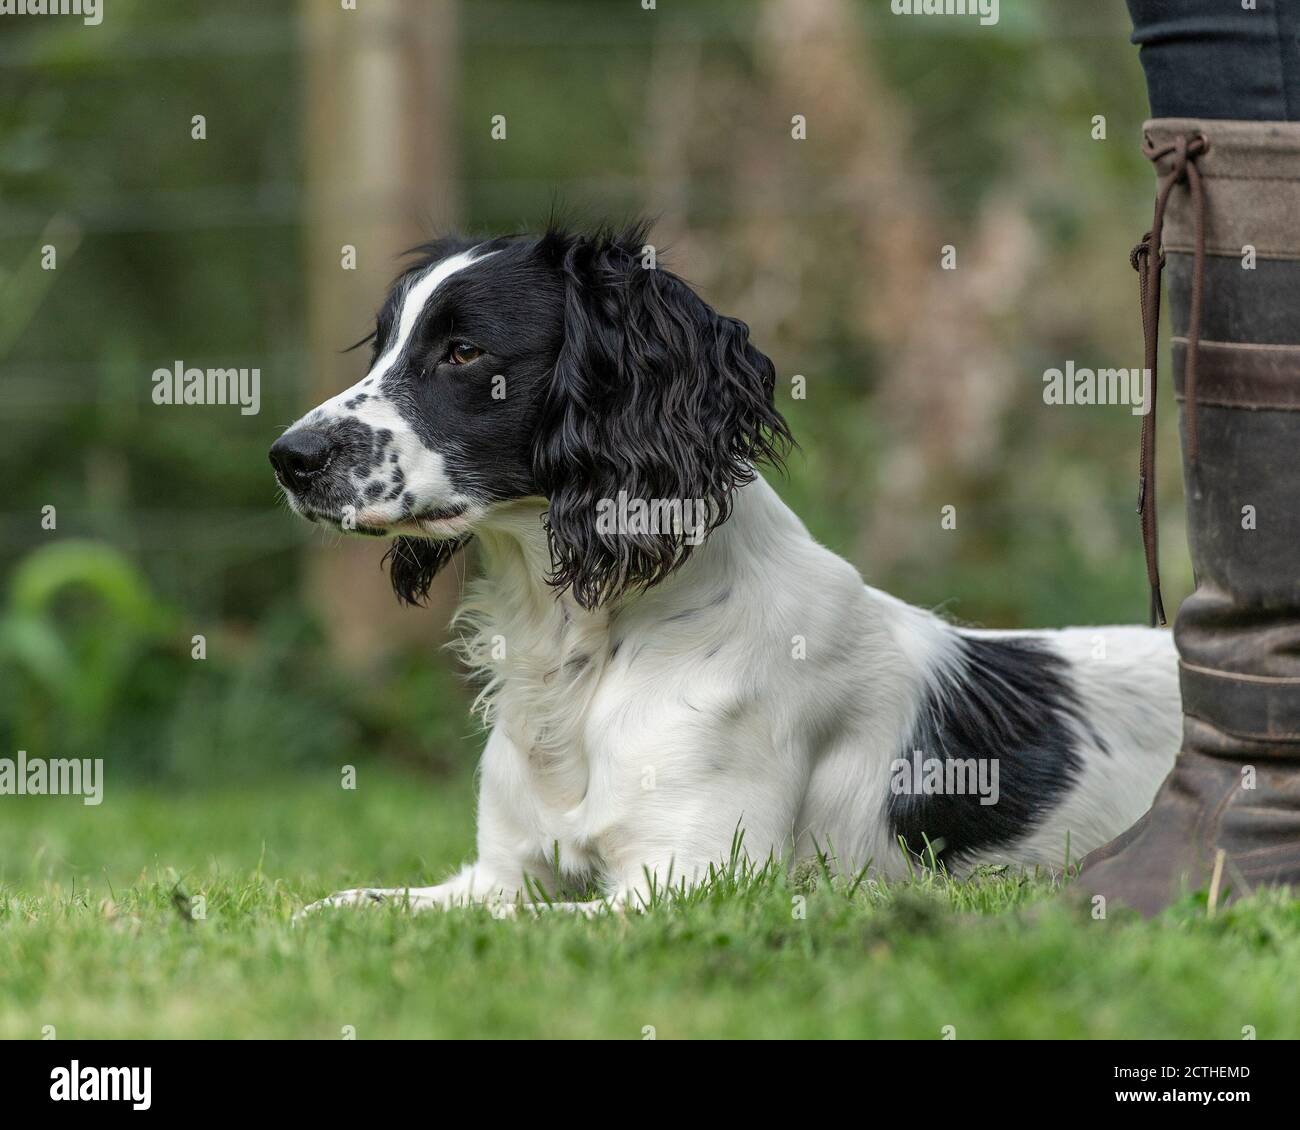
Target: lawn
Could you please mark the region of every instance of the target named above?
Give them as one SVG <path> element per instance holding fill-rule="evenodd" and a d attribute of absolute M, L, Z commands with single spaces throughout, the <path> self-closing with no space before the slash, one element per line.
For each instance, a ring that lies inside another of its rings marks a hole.
<path fill-rule="evenodd" d="M 1194 896 L 1153 924 L 1118 914 L 1099 922 L 1064 903 L 1047 879 L 992 873 L 962 884 L 923 874 L 901 885 L 829 883 L 816 867 L 727 879 L 697 897 L 644 914 L 588 920 L 561 915 L 502 921 L 481 910 L 410 916 L 390 907 L 334 912 L 294 925 L 290 917 L 305 903 L 341 886 L 433 882 L 468 855 L 472 844 L 472 782 L 408 778 L 363 768 L 356 792 L 326 778 L 197 794 L 118 793 L 94 809 L 68 797 L 0 800 L 0 1038 L 38 1038 L 51 1025 L 59 1038 L 102 1037 L 648 1037 L 943 1037 L 1193 1037 L 1239 1039 L 1248 1025 L 1262 1038 L 1300 1037 L 1300 903 L 1272 896 L 1209 916 Z"/>

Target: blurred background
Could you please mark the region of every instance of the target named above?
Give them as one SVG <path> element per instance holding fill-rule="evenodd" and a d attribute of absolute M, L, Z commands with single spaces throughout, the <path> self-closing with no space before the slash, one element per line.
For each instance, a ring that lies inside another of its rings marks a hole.
<path fill-rule="evenodd" d="M 488 233 L 541 227 L 554 211 L 576 223 L 654 215 L 659 255 L 723 311 L 744 319 L 779 371 L 778 399 L 802 446 L 775 484 L 818 538 L 859 566 L 868 583 L 967 623 L 1006 627 L 1141 621 L 1148 605 L 1135 508 L 1138 420 L 1127 407 L 1046 406 L 1044 369 L 1142 365 L 1131 247 L 1149 224 L 1152 178 L 1138 146 L 1146 99 L 1122 1 L 1004 3 L 995 27 L 970 18 L 892 16 L 888 0 L 660 0 L 414 0 L 302 1 L 107 0 L 99 27 L 66 16 L 0 19 L 0 518 L 0 756 L 105 757 L 109 773 L 165 790 L 375 761 L 428 775 L 467 773 L 482 742 L 466 712 L 469 692 L 441 645 L 469 560 L 445 574 L 429 610 L 399 609 L 378 566 L 382 547 L 315 533 L 280 504 L 265 452 L 283 425 L 361 376 L 365 352 L 339 352 L 364 335 L 404 248 L 449 228 Z M 260 368 L 261 410 L 153 404 L 151 373 L 175 365 Z M 1189 590 L 1171 395 L 1160 413 L 1164 564 L 1170 606 Z M 955 506 L 956 529 L 941 528 L 942 507 Z"/>

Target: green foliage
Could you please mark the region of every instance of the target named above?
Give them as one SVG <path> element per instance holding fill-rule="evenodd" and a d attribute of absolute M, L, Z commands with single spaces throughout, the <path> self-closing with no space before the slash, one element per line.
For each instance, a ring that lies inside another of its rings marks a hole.
<path fill-rule="evenodd" d="M 70 540 L 48 544 L 25 558 L 10 577 L 9 597 L 0 620 L 0 669 L 9 692 L 0 708 L 13 712 L 9 722 L 16 734 L 29 735 L 29 740 L 50 739 L 49 724 L 55 717 L 70 747 L 79 748 L 105 732 L 113 710 L 146 653 L 164 640 L 175 621 L 174 613 L 156 604 L 140 572 L 121 554 L 101 543 Z"/>
<path fill-rule="evenodd" d="M 250 638 L 217 624 L 217 635 L 197 645 L 180 612 L 156 597 L 143 573 L 123 554 L 102 543 L 68 539 L 37 548 L 11 573 L 0 629 L 0 748 L 23 748 L 33 756 L 103 757 L 111 780 L 147 779 L 156 784 L 195 784 L 280 774 L 312 767 L 340 768 L 343 750 L 354 750 L 359 761 L 379 756 L 446 770 L 466 757 L 472 728 L 464 718 L 465 697 L 446 674 L 403 654 L 377 686 L 351 684 L 331 668 L 327 644 L 311 620 L 289 602 L 268 611 Z"/>

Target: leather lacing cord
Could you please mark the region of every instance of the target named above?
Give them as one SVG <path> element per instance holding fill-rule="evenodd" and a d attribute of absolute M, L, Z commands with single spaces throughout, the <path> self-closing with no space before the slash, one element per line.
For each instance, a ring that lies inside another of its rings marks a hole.
<path fill-rule="evenodd" d="M 1189 463 L 1195 468 L 1198 457 L 1196 409 L 1196 380 L 1204 279 L 1204 189 L 1197 159 L 1210 149 L 1208 140 L 1202 133 L 1179 137 L 1167 144 L 1158 147 L 1145 135 L 1142 152 L 1154 163 L 1173 155 L 1171 170 L 1159 179 L 1152 226 L 1130 254 L 1130 262 L 1138 274 L 1145 351 L 1144 366 L 1150 373 L 1150 403 L 1141 424 L 1138 508 L 1151 596 L 1150 615 L 1152 625 L 1167 623 L 1160 590 L 1155 473 L 1155 434 L 1160 286 L 1165 257 L 1161 244 L 1165 210 L 1174 186 L 1186 178 L 1191 197 L 1194 232 L 1194 256 L 1184 372 L 1184 392 L 1186 408 L 1186 444 Z"/>

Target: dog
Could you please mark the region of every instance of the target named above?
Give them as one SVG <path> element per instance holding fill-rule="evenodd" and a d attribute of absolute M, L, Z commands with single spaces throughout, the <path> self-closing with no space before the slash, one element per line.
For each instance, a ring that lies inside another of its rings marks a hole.
<path fill-rule="evenodd" d="M 418 247 L 378 313 L 366 376 L 289 427 L 269 453 L 290 508 L 314 524 L 393 541 L 386 559 L 397 597 L 417 604 L 459 548 L 477 537 L 483 569 L 458 614 L 463 656 L 484 687 L 477 703 L 489 731 L 480 767 L 476 860 L 434 887 L 342 891 L 314 907 L 399 900 L 414 910 L 472 904 L 642 908 L 704 880 L 738 851 L 751 862 L 827 857 L 839 872 L 900 877 L 919 861 L 960 876 L 983 864 L 1059 870 L 1136 822 L 1173 764 L 1181 727 L 1175 651 L 1169 633 L 1134 626 L 1014 632 L 964 629 L 867 586 L 853 566 L 819 544 L 755 468 L 782 465 L 794 442 L 775 404 L 775 366 L 750 341 L 746 324 L 713 311 L 683 280 L 648 259 L 645 227 L 469 240 L 449 237 Z M 555 904 L 548 892 L 585 885 L 603 899 Z"/>

